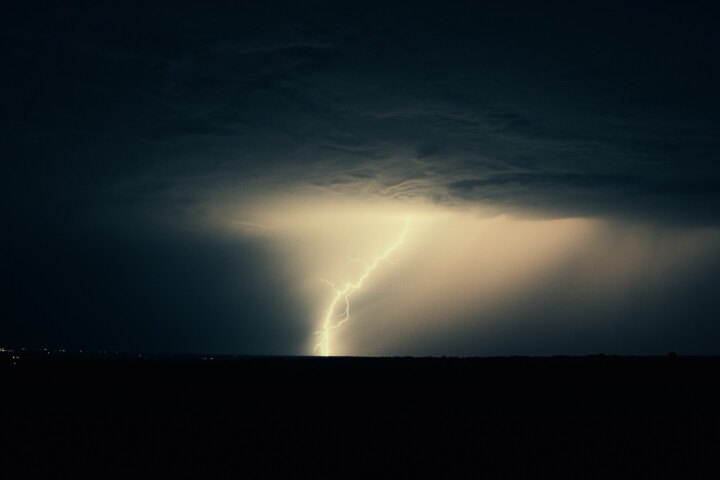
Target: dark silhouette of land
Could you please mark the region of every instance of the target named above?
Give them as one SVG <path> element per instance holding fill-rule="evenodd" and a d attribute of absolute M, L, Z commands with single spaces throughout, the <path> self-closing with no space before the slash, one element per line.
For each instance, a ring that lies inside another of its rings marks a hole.
<path fill-rule="evenodd" d="M 662 357 L 622 357 L 598 355 L 585 357 L 427 358 L 333 358 L 133 355 L 36 351 L 0 352 L 2 468 L 12 479 L 38 467 L 70 478 L 89 469 L 102 477 L 118 475 L 124 477 L 184 475 L 201 478 L 301 476 L 305 472 L 322 476 L 423 477 L 443 478 L 472 475 L 488 478 L 657 478 L 671 472 L 704 477 L 718 471 L 720 446 L 720 393 L 716 392 L 720 358 L 667 355 Z"/>

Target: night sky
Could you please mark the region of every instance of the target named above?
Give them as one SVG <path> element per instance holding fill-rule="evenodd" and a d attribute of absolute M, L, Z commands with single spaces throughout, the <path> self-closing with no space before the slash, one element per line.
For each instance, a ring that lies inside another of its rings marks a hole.
<path fill-rule="evenodd" d="M 691 4 L 630 6 L 603 2 L 294 2 L 30 2 L 5 2 L 0 15 L 0 130 L 3 288 L 0 303 L 0 345 L 153 352 L 306 355 L 323 353 L 314 347 L 337 288 L 358 281 L 367 266 L 402 239 L 350 298 L 351 317 L 331 333 L 332 355 L 464 355 L 720 354 L 720 36 L 716 13 Z M 338 309 L 329 312 L 336 322 L 343 320 Z"/>

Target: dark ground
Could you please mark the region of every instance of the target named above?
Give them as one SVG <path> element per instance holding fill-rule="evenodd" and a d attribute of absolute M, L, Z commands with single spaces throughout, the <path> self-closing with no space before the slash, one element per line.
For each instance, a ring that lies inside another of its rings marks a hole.
<path fill-rule="evenodd" d="M 624 357 L 604 356 L 539 358 L 519 357 L 466 359 L 444 358 L 303 358 L 119 356 L 15 351 L 0 354 L 0 421 L 2 478 L 28 478 L 28 471 L 45 470 L 55 477 L 72 478 L 87 472 L 98 478 L 114 477 L 277 478 L 321 477 L 540 478 L 709 478 L 720 472 L 720 395 L 716 389 L 720 357 Z"/>

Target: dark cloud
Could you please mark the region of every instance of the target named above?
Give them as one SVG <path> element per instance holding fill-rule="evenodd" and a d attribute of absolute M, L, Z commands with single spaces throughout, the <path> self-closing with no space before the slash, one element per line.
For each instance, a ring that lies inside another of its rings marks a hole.
<path fill-rule="evenodd" d="M 232 163 L 262 179 L 268 167 L 281 169 L 303 162 L 310 178 L 319 169 L 352 170 L 361 157 L 376 159 L 371 170 L 407 181 L 419 177 L 415 159 L 447 167 L 433 181 L 440 188 L 459 179 L 502 173 L 560 176 L 577 179 L 591 202 L 595 188 L 582 178 L 611 176 L 662 177 L 718 178 L 714 160 L 717 148 L 717 63 L 711 53 L 718 41 L 700 12 L 678 12 L 662 10 L 520 9 L 452 4 L 439 9 L 397 4 L 397 8 L 296 8 L 249 5 L 237 9 L 224 6 L 200 8 L 119 4 L 67 12 L 27 12 L 4 34 L 12 66 L 6 74 L 6 141 L 49 168 L 57 161 L 37 151 L 41 143 L 60 153 L 72 151 L 74 165 L 102 162 L 88 180 L 106 172 L 111 182 L 119 175 L 138 176 L 175 174 L 181 182 L 196 172 L 215 173 Z M 527 184 L 527 200 L 544 195 Z M 407 163 L 401 166 L 386 160 L 399 158 Z"/>
<path fill-rule="evenodd" d="M 717 206 L 720 201 L 720 182 L 713 179 L 675 180 L 668 178 L 654 178 L 650 176 L 609 174 L 605 175 L 591 174 L 506 173 L 490 175 L 484 179 L 471 179 L 458 181 L 450 184 L 450 191 L 456 195 L 489 205 L 497 205 L 542 216 L 611 216 L 617 218 L 687 224 L 705 224 L 716 225 L 719 219 Z"/>

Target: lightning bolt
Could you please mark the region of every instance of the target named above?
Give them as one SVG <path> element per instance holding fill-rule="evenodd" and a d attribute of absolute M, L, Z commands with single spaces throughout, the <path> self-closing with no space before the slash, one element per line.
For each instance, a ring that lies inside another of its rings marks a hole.
<path fill-rule="evenodd" d="M 321 356 L 330 356 L 330 331 L 337 328 L 350 319 L 350 298 L 355 292 L 361 288 L 364 282 L 378 266 L 380 262 L 387 261 L 391 263 L 388 258 L 403 242 L 409 228 L 409 221 L 407 221 L 404 228 L 398 240 L 384 251 L 382 255 L 375 257 L 373 261 L 369 262 L 348 257 L 349 261 L 353 263 L 360 263 L 364 264 L 365 268 L 364 272 L 356 282 L 352 283 L 347 283 L 342 289 L 338 288 L 332 283 L 325 279 L 321 279 L 322 282 L 327 284 L 334 291 L 335 295 L 326 311 L 326 315 L 322 324 L 322 328 L 313 334 L 319 335 L 319 340 L 314 349 L 314 352 L 320 351 Z M 335 310 L 344 303 L 345 308 L 341 313 L 334 315 Z"/>

